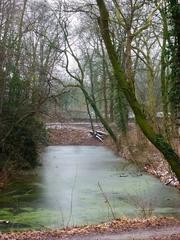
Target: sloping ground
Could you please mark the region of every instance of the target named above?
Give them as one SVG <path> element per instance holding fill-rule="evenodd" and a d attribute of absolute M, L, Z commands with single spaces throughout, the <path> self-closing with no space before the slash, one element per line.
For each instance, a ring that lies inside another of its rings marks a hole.
<path fill-rule="evenodd" d="M 67 228 L 62 230 L 46 231 L 41 231 L 17 233 L 0 234 L 0 239 L 3 240 L 61 240 L 59 239 L 68 240 L 134 240 L 141 240 L 145 239 L 152 240 L 180 240 L 180 220 L 172 218 L 167 218 L 156 218 L 140 220 L 135 219 L 133 220 L 122 219 L 111 221 L 113 222 L 96 225 L 88 225 L 83 227 Z"/>

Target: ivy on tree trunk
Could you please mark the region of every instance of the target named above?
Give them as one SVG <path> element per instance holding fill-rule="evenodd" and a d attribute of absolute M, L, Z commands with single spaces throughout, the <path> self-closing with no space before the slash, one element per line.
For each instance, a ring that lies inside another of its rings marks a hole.
<path fill-rule="evenodd" d="M 180 127 L 180 2 L 177 0 L 169 0 L 169 5 L 170 21 L 169 23 L 170 27 L 170 34 L 173 40 L 170 47 L 171 55 L 171 66 L 172 70 L 171 75 L 171 86 L 170 99 L 175 118 L 176 123 L 177 127 Z"/>

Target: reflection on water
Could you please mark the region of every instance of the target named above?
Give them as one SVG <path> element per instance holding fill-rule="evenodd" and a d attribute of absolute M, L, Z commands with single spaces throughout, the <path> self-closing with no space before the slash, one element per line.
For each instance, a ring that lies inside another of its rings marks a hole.
<path fill-rule="evenodd" d="M 0 218 L 17 222 L 29 224 L 33 227 L 38 226 L 60 227 L 70 225 L 76 225 L 101 222 L 106 221 L 112 218 L 112 210 L 116 217 L 127 216 L 131 217 L 150 214 L 163 215 L 174 215 L 180 218 L 180 211 L 179 192 L 174 188 L 162 185 L 157 179 L 146 174 L 139 174 L 139 170 L 134 166 L 119 158 L 110 151 L 104 147 L 80 146 L 51 146 L 46 148 L 42 156 L 42 167 L 37 170 L 37 174 L 31 174 L 24 176 L 11 184 L 6 191 L 1 192 L 0 207 Z"/>

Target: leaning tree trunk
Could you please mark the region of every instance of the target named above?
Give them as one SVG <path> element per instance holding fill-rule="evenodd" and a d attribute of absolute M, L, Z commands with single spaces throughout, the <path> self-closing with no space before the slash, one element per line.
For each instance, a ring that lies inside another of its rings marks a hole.
<path fill-rule="evenodd" d="M 124 71 L 122 69 L 119 63 L 117 54 L 113 45 L 110 37 L 109 24 L 109 16 L 104 0 L 97 0 L 98 5 L 100 14 L 99 23 L 103 39 L 113 68 L 115 77 L 118 82 L 119 86 L 122 90 L 128 101 L 131 107 L 134 112 L 137 122 L 144 134 L 155 147 L 162 153 L 176 175 L 180 182 L 180 158 L 172 148 L 166 141 L 164 137 L 156 132 L 148 121 L 145 114 L 142 109 L 141 105 L 136 98 L 134 90 L 129 82 L 127 82 Z"/>
<path fill-rule="evenodd" d="M 80 87 L 85 97 L 85 98 L 89 103 L 93 109 L 96 115 L 99 119 L 101 122 L 103 126 L 107 131 L 113 140 L 116 145 L 117 149 L 118 147 L 118 140 L 116 135 L 109 125 L 106 119 L 102 116 L 97 107 L 95 103 L 91 97 L 90 97 L 88 93 L 85 89 L 84 86 L 80 85 L 82 86 Z"/>

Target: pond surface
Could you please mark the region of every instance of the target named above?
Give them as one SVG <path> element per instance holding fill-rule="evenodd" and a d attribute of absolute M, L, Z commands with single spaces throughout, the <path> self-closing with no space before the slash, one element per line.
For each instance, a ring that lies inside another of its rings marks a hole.
<path fill-rule="evenodd" d="M 52 228 L 103 222 L 111 219 L 114 217 L 147 217 L 153 215 L 164 215 L 180 217 L 180 193 L 174 188 L 162 184 L 155 178 L 146 174 L 141 172 L 132 164 L 119 158 L 109 150 L 103 147 L 87 146 L 48 146 L 42 155 L 42 166 L 36 172 L 25 174 L 9 185 L 8 188 L 0 193 L 0 219 L 10 220 L 13 224 L 7 225 L 6 230 L 10 230 L 17 227 L 24 228 L 35 228 L 40 229 L 45 227 Z M 0 226 L 0 230 L 4 230 L 4 225 Z"/>

